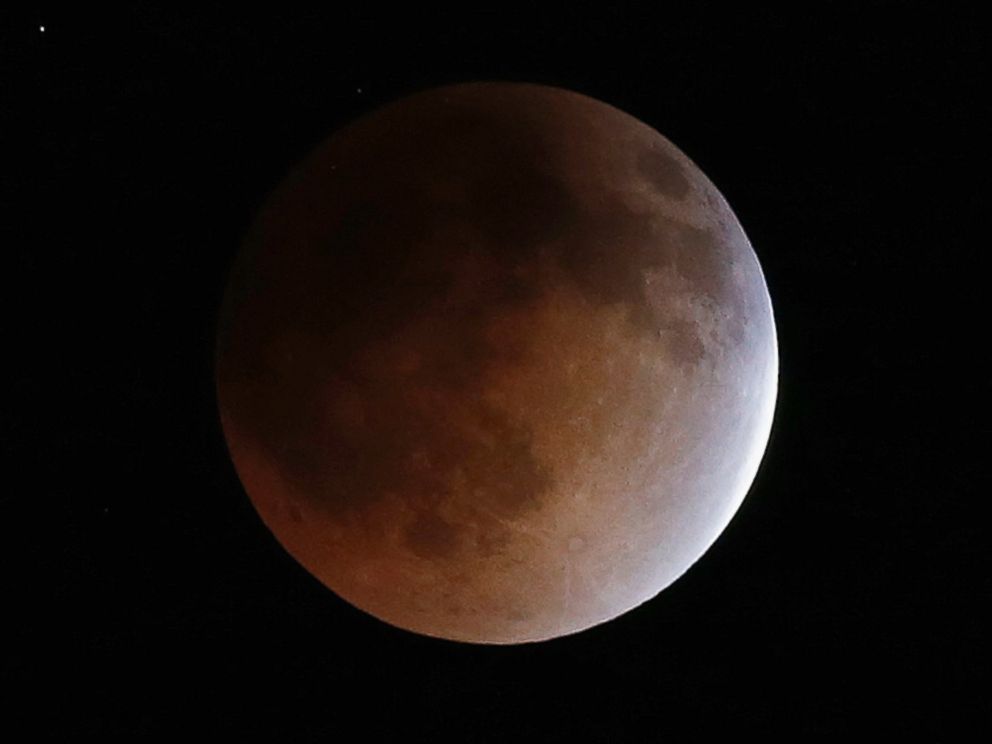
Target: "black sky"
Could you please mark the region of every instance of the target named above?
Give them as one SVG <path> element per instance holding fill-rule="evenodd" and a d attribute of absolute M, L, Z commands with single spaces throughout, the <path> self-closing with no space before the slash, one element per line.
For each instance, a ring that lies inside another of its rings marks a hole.
<path fill-rule="evenodd" d="M 979 270 L 988 244 L 987 38 L 976 12 L 898 3 L 819 3 L 784 14 L 749 7 L 732 16 L 710 3 L 676 11 L 496 11 L 398 17 L 383 12 L 205 11 L 189 14 L 140 6 L 119 14 L 39 12 L 4 17 L 0 55 L 3 145 L 5 394 L 0 440 L 11 463 L 2 497 L 9 644 L 0 671 L 16 692 L 3 703 L 9 722 L 40 732 L 87 732 L 143 738 L 166 731 L 263 734 L 283 741 L 363 735 L 381 741 L 640 741 L 723 729 L 784 734 L 916 733 L 935 741 L 988 719 L 985 625 L 978 610 L 989 596 L 981 510 L 988 430 L 979 402 L 988 389 Z M 751 494 L 719 542 L 673 587 L 623 618 L 575 636 L 529 647 L 489 648 L 434 641 L 382 625 L 334 597 L 285 554 L 255 516 L 227 457 L 214 406 L 211 367 L 213 324 L 227 270 L 254 211 L 285 172 L 336 127 L 398 96 L 438 84 L 481 79 L 523 80 L 569 87 L 619 106 L 662 132 L 699 164 L 732 204 L 763 265 L 777 316 L 782 383 L 772 440 Z"/>

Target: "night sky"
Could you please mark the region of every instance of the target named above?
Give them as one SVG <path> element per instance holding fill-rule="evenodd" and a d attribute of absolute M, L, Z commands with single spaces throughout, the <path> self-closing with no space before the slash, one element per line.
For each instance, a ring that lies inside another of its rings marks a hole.
<path fill-rule="evenodd" d="M 617 9 L 396 15 L 372 12 L 222 11 L 44 12 L 4 14 L 0 31 L 0 129 L 3 133 L 3 308 L 5 403 L 0 428 L 7 478 L 2 490 L 6 647 L 0 660 L 7 727 L 44 734 L 259 734 L 276 741 L 646 741 L 723 731 L 792 735 L 918 734 L 931 742 L 988 722 L 986 624 L 979 611 L 989 598 L 983 507 L 988 423 L 978 403 L 988 391 L 986 310 L 978 264 L 988 245 L 988 40 L 977 11 L 910 11 L 904 3 L 808 5 L 785 16 L 751 7 L 730 18 L 714 4 L 690 3 L 672 16 Z M 258 519 L 228 459 L 215 408 L 212 367 L 214 325 L 227 270 L 255 211 L 282 176 L 332 130 L 399 96 L 444 83 L 493 79 L 528 81 L 570 88 L 614 104 L 662 132 L 699 165 L 731 203 L 764 268 L 776 315 L 781 357 L 780 394 L 770 446 L 749 496 L 724 535 L 687 574 L 653 600 L 611 623 L 553 642 L 512 647 L 471 646 L 418 637 L 370 618 L 330 593 L 287 555 Z"/>

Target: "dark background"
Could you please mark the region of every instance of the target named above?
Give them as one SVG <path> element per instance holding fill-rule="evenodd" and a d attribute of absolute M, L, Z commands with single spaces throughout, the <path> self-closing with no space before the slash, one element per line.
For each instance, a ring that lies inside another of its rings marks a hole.
<path fill-rule="evenodd" d="M 4 165 L 3 296 L 5 407 L 0 434 L 9 463 L 2 495 L 6 636 L 1 669 L 9 691 L 0 706 L 13 729 L 123 735 L 257 733 L 281 741 L 321 738 L 417 741 L 638 741 L 724 730 L 785 735 L 913 733 L 935 742 L 988 719 L 985 626 L 978 608 L 989 596 L 979 485 L 989 427 L 978 405 L 988 386 L 979 268 L 988 244 L 986 33 L 976 11 L 905 4 L 806 4 L 789 14 L 694 3 L 686 10 L 510 10 L 409 15 L 333 9 L 317 15 L 278 6 L 252 15 L 244 6 L 186 14 L 137 6 L 122 12 L 46 12 L 4 17 L 0 58 Z M 771 443 L 749 497 L 723 536 L 683 578 L 652 601 L 608 624 L 552 642 L 514 647 L 465 646 L 408 634 L 362 614 L 322 587 L 284 553 L 255 515 L 226 454 L 215 410 L 211 364 L 214 320 L 229 265 L 256 208 L 285 172 L 334 129 L 379 104 L 436 84 L 481 79 L 523 80 L 569 87 L 619 106 L 665 134 L 701 166 L 733 205 L 763 264 L 777 317 L 781 355 L 780 395 Z"/>

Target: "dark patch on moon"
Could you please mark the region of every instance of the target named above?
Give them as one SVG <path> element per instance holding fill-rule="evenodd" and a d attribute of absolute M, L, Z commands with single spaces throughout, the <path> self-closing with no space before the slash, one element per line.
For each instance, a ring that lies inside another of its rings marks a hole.
<path fill-rule="evenodd" d="M 637 170 L 641 177 L 648 181 L 661 194 L 675 200 L 683 200 L 690 190 L 690 182 L 686 177 L 680 163 L 673 157 L 653 147 L 641 149 L 637 157 Z"/>
<path fill-rule="evenodd" d="M 459 528 L 446 521 L 432 511 L 423 510 L 418 512 L 414 522 L 405 531 L 406 544 L 415 555 L 425 559 L 431 559 L 449 557 L 456 549 L 458 544 Z"/>
<path fill-rule="evenodd" d="M 690 320 L 673 320 L 668 322 L 667 326 L 661 331 L 661 335 L 665 337 L 667 342 L 665 349 L 671 362 L 682 367 L 692 367 L 700 363 L 705 356 L 705 346 L 696 327 Z"/>
<path fill-rule="evenodd" d="M 511 534 L 509 530 L 489 515 L 476 513 L 476 521 L 481 527 L 477 535 L 475 547 L 478 554 L 484 558 L 491 558 L 502 553 L 511 542 Z"/>

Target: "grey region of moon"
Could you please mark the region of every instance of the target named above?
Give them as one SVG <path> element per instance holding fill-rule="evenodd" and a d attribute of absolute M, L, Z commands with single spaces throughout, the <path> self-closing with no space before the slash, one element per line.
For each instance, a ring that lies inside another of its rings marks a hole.
<path fill-rule="evenodd" d="M 769 436 L 777 390 L 778 354 L 771 304 L 759 262 L 730 207 L 698 167 L 662 135 L 617 108 L 574 92 L 526 83 L 472 83 L 422 92 L 376 110 L 334 134 L 292 171 L 259 211 L 234 266 L 219 317 L 215 381 L 222 425 L 237 473 L 263 521 L 294 559 L 347 602 L 390 624 L 429 636 L 476 643 L 522 643 L 574 633 L 616 617 L 656 595 L 698 560 L 734 516 L 753 480 Z"/>

